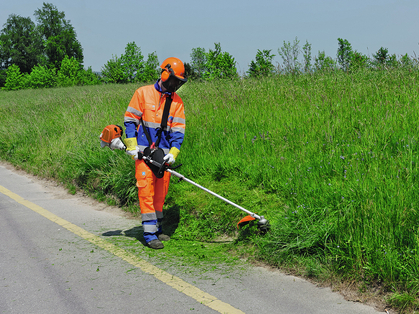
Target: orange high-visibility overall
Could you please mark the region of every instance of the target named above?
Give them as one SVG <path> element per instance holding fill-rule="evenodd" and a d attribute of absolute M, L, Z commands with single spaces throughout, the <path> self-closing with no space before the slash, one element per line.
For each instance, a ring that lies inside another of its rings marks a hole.
<path fill-rule="evenodd" d="M 175 92 L 171 93 L 162 93 L 157 81 L 157 84 L 140 87 L 136 90 L 125 113 L 124 121 L 126 136 L 128 138 L 136 137 L 138 146 L 141 152 L 149 145 L 148 141 L 140 121 L 142 118 L 144 126 L 150 135 L 152 142 L 156 142 L 157 138 L 157 131 L 160 127 L 165 103 L 167 97 L 172 97 L 172 101 L 167 122 L 167 127 L 163 130 L 159 146 L 167 154 L 170 149 L 174 147 L 179 150 L 184 138 L 185 130 L 185 119 L 183 101 Z M 135 175 L 137 182 L 139 200 L 144 231 L 144 237 L 147 242 L 157 238 L 157 235 L 162 232 L 160 223 L 163 218 L 163 206 L 165 198 L 167 194 L 170 180 L 170 173 L 165 172 L 164 177 L 160 179 L 156 177 L 143 160 L 136 160 L 135 165 Z"/>

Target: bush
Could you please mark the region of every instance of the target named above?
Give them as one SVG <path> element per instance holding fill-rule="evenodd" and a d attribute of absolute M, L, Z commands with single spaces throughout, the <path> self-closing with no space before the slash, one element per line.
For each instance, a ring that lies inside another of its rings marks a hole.
<path fill-rule="evenodd" d="M 84 69 L 79 72 L 79 81 L 80 85 L 96 85 L 101 83 L 100 80 L 100 79 L 92 70 L 90 66 L 87 70 L 84 70 Z"/>
<path fill-rule="evenodd" d="M 0 70 L 0 88 L 4 87 L 5 85 L 7 74 L 6 75 L 6 70 Z"/>
<path fill-rule="evenodd" d="M 64 86 L 62 87 L 78 85 L 78 78 L 80 69 L 80 65 L 78 61 L 74 58 L 68 58 L 68 56 L 67 56 L 62 60 L 60 69 L 57 74 L 57 82 L 58 86 Z"/>
<path fill-rule="evenodd" d="M 9 66 L 6 72 L 7 77 L 6 78 L 5 86 L 1 89 L 8 90 L 18 90 L 24 88 L 24 76 L 20 71 L 20 67 L 14 64 L 10 66 Z"/>
<path fill-rule="evenodd" d="M 26 76 L 25 85 L 26 88 L 43 88 L 54 87 L 56 84 L 56 73 L 55 69 L 50 69 L 41 65 L 38 65 L 33 68 L 31 73 L 30 74 Z"/>
<path fill-rule="evenodd" d="M 108 60 L 106 64 L 102 67 L 102 75 L 104 79 L 105 82 L 110 83 L 122 83 L 124 79 L 124 72 L 121 63 L 120 59 L 116 56 L 113 56 L 112 59 Z"/>
<path fill-rule="evenodd" d="M 62 61 L 60 69 L 57 73 L 57 85 L 63 87 L 79 85 L 95 85 L 100 83 L 100 81 L 96 74 L 95 75 L 90 67 L 86 70 L 81 68 L 79 63 L 74 57 L 70 58 L 69 59 L 67 55 Z"/>

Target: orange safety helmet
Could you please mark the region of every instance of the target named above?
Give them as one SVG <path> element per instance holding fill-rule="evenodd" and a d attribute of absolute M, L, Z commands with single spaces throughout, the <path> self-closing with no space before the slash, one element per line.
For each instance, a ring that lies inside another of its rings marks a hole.
<path fill-rule="evenodd" d="M 170 57 L 163 61 L 160 67 L 162 68 L 161 79 L 163 87 L 165 87 L 168 92 L 173 92 L 180 88 L 183 84 L 187 82 L 187 78 L 185 78 L 185 68 L 183 62 L 179 59 L 174 57 Z"/>

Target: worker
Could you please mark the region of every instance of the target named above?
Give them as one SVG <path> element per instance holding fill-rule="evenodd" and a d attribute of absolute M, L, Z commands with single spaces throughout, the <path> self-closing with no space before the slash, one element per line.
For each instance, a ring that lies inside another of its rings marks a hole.
<path fill-rule="evenodd" d="M 161 249 L 165 246 L 161 242 L 170 240 L 170 236 L 163 233 L 162 226 L 164 201 L 168 191 L 170 178 L 169 172 L 158 175 L 153 167 L 144 161 L 141 154 L 149 155 L 155 148 L 159 147 L 152 156 L 153 160 L 170 165 L 174 163 L 180 151 L 185 132 L 185 118 L 183 101 L 176 92 L 186 81 L 184 64 L 179 58 L 169 57 L 161 65 L 161 76 L 154 85 L 143 86 L 136 90 L 125 113 L 124 121 L 126 136 L 125 143 L 127 147 L 126 151 L 135 161 L 135 174 L 142 220 L 144 239 L 148 246 L 153 249 Z M 165 107 L 171 109 L 166 113 L 167 121 L 163 118 Z M 161 151 L 161 160 L 156 156 Z"/>

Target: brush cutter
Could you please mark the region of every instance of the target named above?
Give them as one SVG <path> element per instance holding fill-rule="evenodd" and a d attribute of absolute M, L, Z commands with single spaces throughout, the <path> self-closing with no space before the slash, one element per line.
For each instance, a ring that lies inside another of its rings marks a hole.
<path fill-rule="evenodd" d="M 180 179 L 178 181 L 185 181 L 220 199 L 248 214 L 249 215 L 240 220 L 237 224 L 237 229 L 241 225 L 257 219 L 257 228 L 263 233 L 267 232 L 270 227 L 268 220 L 264 216 L 260 216 L 240 206 L 229 200 L 206 188 L 187 178 L 174 170 L 180 167 L 181 165 L 171 167 L 165 163 L 161 163 L 153 159 L 153 153 L 145 155 L 146 154 L 139 153 L 139 158 L 144 160 L 150 167 L 150 169 L 159 177 L 165 170 Z M 103 131 L 100 136 L 101 142 L 101 147 L 108 147 L 112 150 L 117 149 L 122 150 L 126 150 L 126 146 L 121 139 L 122 133 L 122 127 L 115 125 L 108 125 Z"/>

